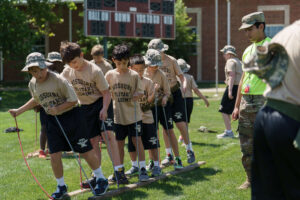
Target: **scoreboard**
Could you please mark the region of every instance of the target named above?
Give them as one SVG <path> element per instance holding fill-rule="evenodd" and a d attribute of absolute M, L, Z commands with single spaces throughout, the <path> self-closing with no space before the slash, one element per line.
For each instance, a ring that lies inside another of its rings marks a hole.
<path fill-rule="evenodd" d="M 152 38 L 175 39 L 175 19 L 174 15 L 175 9 L 175 0 L 84 0 L 84 30 L 86 36 L 124 37 L 125 38 Z"/>

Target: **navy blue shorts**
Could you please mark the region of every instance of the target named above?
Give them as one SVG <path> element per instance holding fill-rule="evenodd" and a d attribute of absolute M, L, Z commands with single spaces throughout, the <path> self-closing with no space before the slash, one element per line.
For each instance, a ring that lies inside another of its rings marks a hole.
<path fill-rule="evenodd" d="M 149 124 L 142 123 L 142 135 L 141 137 L 144 148 L 146 150 L 153 149 L 157 149 L 155 148 L 160 147 L 159 144 L 159 142 L 157 138 L 157 134 L 155 126 L 155 123 Z M 131 152 L 135 152 L 136 150 L 134 145 L 132 141 L 132 137 L 130 135 L 128 138 L 128 151 Z"/>
<path fill-rule="evenodd" d="M 173 129 L 173 121 L 172 116 L 170 103 L 168 102 L 166 106 L 164 108 L 166 117 L 165 115 L 164 117 L 163 107 L 161 106 L 157 106 L 157 113 L 156 115 L 155 108 L 155 107 L 152 108 L 152 112 L 155 125 L 155 127 L 159 128 L 158 127 L 158 123 L 160 122 L 160 123 L 166 131 L 168 129 Z M 157 116 L 157 120 L 156 122 L 156 118 Z"/>
<path fill-rule="evenodd" d="M 102 120 L 99 119 L 99 114 L 103 106 L 103 99 L 102 97 L 93 103 L 88 105 L 82 105 L 81 104 L 80 109 L 84 116 L 85 115 L 86 124 L 88 129 L 87 132 L 89 134 L 89 138 L 92 138 L 99 135 L 104 131 L 104 127 L 102 127 Z M 114 131 L 113 125 L 114 127 L 113 119 L 114 119 L 112 102 L 111 102 L 108 108 L 107 113 L 108 117 L 107 118 L 104 122 L 106 130 L 110 131 Z"/>
<path fill-rule="evenodd" d="M 66 112 L 61 115 L 56 115 L 67 136 L 75 152 L 82 153 L 89 152 L 92 148 L 87 133 L 86 120 L 81 115 L 80 110 L 77 106 L 71 110 Z M 50 115 L 47 115 L 46 131 L 48 140 L 49 149 L 51 154 L 63 151 L 70 151 L 71 149 L 59 125 L 54 116 Z"/>
<path fill-rule="evenodd" d="M 190 123 L 191 114 L 193 109 L 193 98 L 191 97 L 187 97 L 189 98 L 185 98 L 186 104 L 186 110 L 187 112 L 184 117 L 187 118 L 188 123 Z"/>
<path fill-rule="evenodd" d="M 137 123 L 137 127 L 136 128 L 136 123 L 131 124 L 127 125 L 115 124 L 115 126 L 116 140 L 121 141 L 126 140 L 124 139 L 128 136 L 135 137 L 136 135 L 136 130 L 138 131 L 137 134 L 139 136 L 143 135 L 142 134 L 142 121 L 138 121 Z"/>
<path fill-rule="evenodd" d="M 171 105 L 172 118 L 175 123 L 180 122 L 186 122 L 185 113 L 184 102 L 184 98 L 183 100 L 182 94 L 180 89 L 177 89 L 176 91 L 172 93 L 173 99 L 173 103 Z"/>
<path fill-rule="evenodd" d="M 228 86 L 227 86 L 222 98 L 221 103 L 219 110 L 219 112 L 224 113 L 230 115 L 231 115 L 234 109 L 236 99 L 238 90 L 238 85 L 233 85 L 232 92 L 232 96 L 234 97 L 233 99 L 229 99 L 228 96 Z"/>
<path fill-rule="evenodd" d="M 47 114 L 44 109 L 44 108 L 41 107 L 40 110 L 40 120 L 41 126 L 46 126 L 47 118 Z"/>

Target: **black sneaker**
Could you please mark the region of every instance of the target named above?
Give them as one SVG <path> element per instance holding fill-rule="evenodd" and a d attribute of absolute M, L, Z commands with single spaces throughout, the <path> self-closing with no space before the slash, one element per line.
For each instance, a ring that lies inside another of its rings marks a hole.
<path fill-rule="evenodd" d="M 175 165 L 174 163 L 174 168 L 175 170 L 179 170 L 183 168 L 182 162 L 180 158 L 176 158 Z"/>
<path fill-rule="evenodd" d="M 57 190 L 51 195 L 52 198 L 56 200 L 60 200 L 64 198 L 67 194 L 67 186 L 65 185 L 63 186 L 57 186 Z"/>
<path fill-rule="evenodd" d="M 116 183 L 118 181 L 119 184 L 128 184 L 129 182 L 126 176 L 125 175 L 124 170 L 126 169 L 123 167 L 121 168 L 119 168 L 117 172 L 116 170 L 114 174 L 110 176 L 108 180 L 113 183 Z M 116 177 L 117 175 L 117 179 Z"/>
<path fill-rule="evenodd" d="M 152 171 L 152 170 L 154 166 L 154 161 L 153 160 L 149 160 L 149 163 L 146 167 L 147 172 L 148 171 Z"/>
<path fill-rule="evenodd" d="M 95 195 L 98 196 L 105 194 L 109 186 L 108 184 L 108 180 L 106 179 L 99 178 L 96 182 L 96 187 L 94 188 L 95 192 Z"/>
<path fill-rule="evenodd" d="M 93 177 L 89 179 L 90 180 L 82 182 L 81 187 L 84 188 L 90 188 L 90 185 L 91 184 L 92 187 L 94 188 L 96 185 L 96 177 Z M 88 181 L 91 183 L 89 184 Z"/>
<path fill-rule="evenodd" d="M 195 162 L 195 156 L 193 151 L 189 150 L 187 152 L 187 157 L 188 159 L 187 160 L 190 165 L 192 163 Z"/>

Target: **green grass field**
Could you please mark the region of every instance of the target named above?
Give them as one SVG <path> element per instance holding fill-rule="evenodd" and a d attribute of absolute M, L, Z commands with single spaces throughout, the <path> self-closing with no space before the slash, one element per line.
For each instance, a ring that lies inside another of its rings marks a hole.
<path fill-rule="evenodd" d="M 196 155 L 196 159 L 206 161 L 206 164 L 195 170 L 157 182 L 113 198 L 111 199 L 149 199 L 153 200 L 168 199 L 232 200 L 243 200 L 250 199 L 250 190 L 242 191 L 236 189 L 245 179 L 245 174 L 240 160 L 241 156 L 238 138 L 218 140 L 215 136 L 224 130 L 224 127 L 221 115 L 217 111 L 219 106 L 220 98 L 212 97 L 212 94 L 204 94 L 208 96 L 211 106 L 206 108 L 202 100 L 197 99 L 194 103 L 194 110 L 192 116 L 192 120 L 189 127 L 190 135 Z M 3 133 L 6 128 L 15 126 L 13 118 L 6 112 L 10 108 L 14 108 L 19 106 L 26 102 L 30 97 L 28 92 L 13 92 L 0 92 L 2 99 L 0 103 L 0 178 L 1 182 L 0 187 L 0 200 L 26 200 L 47 199 L 32 177 L 27 168 L 22 157 L 16 133 Z M 39 148 L 35 144 L 35 112 L 29 111 L 17 118 L 20 128 L 25 129 L 21 133 L 21 137 L 25 154 L 32 152 Z M 36 158 L 30 158 L 28 162 L 38 179 L 46 190 L 51 194 L 56 189 L 56 182 L 51 170 L 50 161 Z M 65 172 L 64 177 L 70 191 L 79 189 L 79 168 L 74 159 L 66 158 L 63 159 Z M 105 145 L 101 148 L 103 149 L 102 168 L 107 177 L 113 172 L 110 160 L 109 160 Z M 202 125 L 207 127 L 211 130 L 217 131 L 219 133 L 201 133 L 196 130 Z M 180 146 L 180 152 L 184 164 L 187 166 L 185 148 Z M 73 199 L 87 199 L 92 193 L 86 193 L 81 195 L 71 198 Z M 130 166 L 129 157 L 126 153 L 125 158 L 125 168 L 129 169 Z M 89 175 L 91 171 L 87 166 L 85 162 L 83 162 L 84 168 Z M 165 155 L 165 151 L 161 147 L 161 153 L 162 159 Z M 233 122 L 233 129 L 235 130 L 237 126 L 237 122 Z M 129 182 L 136 182 L 137 178 L 133 178 Z M 173 170 L 171 166 L 163 171 Z M 116 186 L 111 186 L 110 189 L 116 189 Z M 179 134 L 177 129 L 175 129 L 176 134 Z M 160 146 L 164 146 L 163 141 Z"/>

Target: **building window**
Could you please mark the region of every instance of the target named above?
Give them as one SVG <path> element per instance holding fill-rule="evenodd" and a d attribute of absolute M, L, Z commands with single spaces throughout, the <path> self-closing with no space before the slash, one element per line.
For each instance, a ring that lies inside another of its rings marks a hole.
<path fill-rule="evenodd" d="M 284 28 L 284 25 L 266 25 L 265 32 L 266 36 L 272 38 L 279 32 Z"/>
<path fill-rule="evenodd" d="M 92 21 L 91 24 L 91 35 L 105 35 L 106 32 L 105 27 L 105 22 L 97 21 Z"/>
<path fill-rule="evenodd" d="M 120 23 L 119 26 L 119 35 L 122 36 L 126 36 L 126 23 Z"/>
<path fill-rule="evenodd" d="M 154 24 L 142 24 L 142 35 L 145 37 L 154 37 Z"/>
<path fill-rule="evenodd" d="M 87 0 L 87 8 L 90 9 L 101 9 L 101 0 Z"/>

